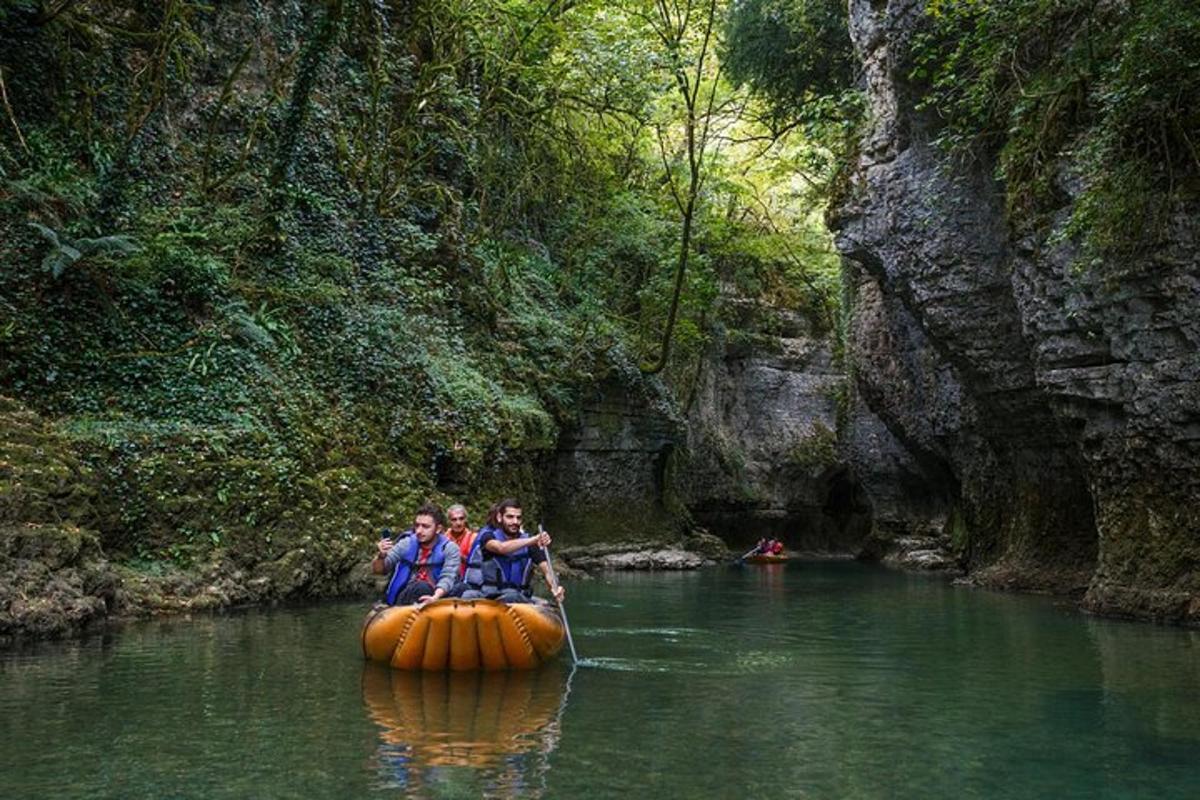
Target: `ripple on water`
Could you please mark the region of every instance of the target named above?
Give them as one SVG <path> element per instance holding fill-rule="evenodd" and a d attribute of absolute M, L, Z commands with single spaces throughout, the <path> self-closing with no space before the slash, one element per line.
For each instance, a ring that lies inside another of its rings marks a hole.
<path fill-rule="evenodd" d="M 793 663 L 795 660 L 790 653 L 765 651 L 744 651 L 737 654 L 734 666 L 734 671 L 744 673 L 754 673 L 779 669 Z"/>
<path fill-rule="evenodd" d="M 583 636 L 621 635 L 636 636 L 656 636 L 681 637 L 707 633 L 707 631 L 695 628 L 672 627 L 658 628 L 632 627 L 612 627 L 608 628 L 586 628 L 579 632 Z"/>
<path fill-rule="evenodd" d="M 579 666 L 603 670 L 623 672 L 652 673 L 666 673 L 703 674 L 711 672 L 710 667 L 702 662 L 684 662 L 668 659 L 630 658 L 608 657 L 597 657 L 580 659 Z"/>

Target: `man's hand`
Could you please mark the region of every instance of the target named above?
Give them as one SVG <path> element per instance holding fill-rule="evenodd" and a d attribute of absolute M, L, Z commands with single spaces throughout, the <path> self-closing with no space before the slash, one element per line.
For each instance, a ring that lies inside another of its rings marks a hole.
<path fill-rule="evenodd" d="M 552 541 L 550 536 L 547 532 L 543 531 L 535 536 L 530 537 L 532 545 L 537 547 L 544 548 L 550 545 Z"/>
<path fill-rule="evenodd" d="M 432 594 L 423 596 L 418 599 L 417 604 L 418 607 L 422 607 L 431 602 L 440 599 L 442 596 L 439 589 Z"/>
<path fill-rule="evenodd" d="M 393 546 L 393 541 L 389 538 L 383 538 L 378 541 L 377 548 L 379 557 L 386 557 L 386 556 Z"/>
<path fill-rule="evenodd" d="M 565 599 L 565 591 L 564 587 L 560 584 L 553 588 L 552 593 L 557 602 L 562 603 Z"/>

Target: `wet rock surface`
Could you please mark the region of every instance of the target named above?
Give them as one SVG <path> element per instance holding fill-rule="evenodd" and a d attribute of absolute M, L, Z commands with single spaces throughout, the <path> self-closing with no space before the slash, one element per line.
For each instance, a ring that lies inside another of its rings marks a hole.
<path fill-rule="evenodd" d="M 957 574 L 962 570 L 954 553 L 950 538 L 944 535 L 923 537 L 900 537 L 891 542 L 891 547 L 882 560 L 885 565 L 907 570 L 941 572 Z"/>
<path fill-rule="evenodd" d="M 363 542 L 356 538 L 301 536 L 279 548 L 280 555 L 243 567 L 231 553 L 185 569 L 162 561 L 115 564 L 106 552 L 101 528 L 106 521 L 101 480 L 53 425 L 13 400 L 0 398 L 0 640 L 51 638 L 73 635 L 112 620 L 166 613 L 211 612 L 239 606 L 330 596 L 368 597 L 376 592 L 374 577 L 368 574 Z"/>
<path fill-rule="evenodd" d="M 641 542 L 609 543 L 562 549 L 559 554 L 572 568 L 587 571 L 626 570 L 664 570 L 669 571 L 698 569 L 703 566 L 718 563 L 713 559 L 682 546 L 665 545 L 660 542 L 645 541 Z"/>
<path fill-rule="evenodd" d="M 38 416 L 0 395 L 0 539 L 0 639 L 18 637 L 58 637 L 106 618 L 119 587 L 119 579 L 102 552 L 96 532 L 76 524 L 72 517 L 86 519 L 91 512 L 94 494 L 87 468 Z"/>

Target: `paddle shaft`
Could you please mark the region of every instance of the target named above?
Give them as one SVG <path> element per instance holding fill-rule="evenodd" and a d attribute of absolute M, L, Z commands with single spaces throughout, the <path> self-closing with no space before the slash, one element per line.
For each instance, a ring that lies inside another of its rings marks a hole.
<path fill-rule="evenodd" d="M 748 557 L 758 552 L 758 547 L 757 545 L 737 559 L 738 561 L 742 561 Z"/>
<path fill-rule="evenodd" d="M 570 628 L 566 611 L 561 601 L 555 596 L 564 624 L 564 628 L 574 664 L 578 663 L 578 658 Z M 552 593 L 560 585 L 553 567 L 550 554 L 549 547 L 547 546 L 542 548 L 545 555 L 548 570 L 552 583 Z M 538 529 L 539 534 L 544 532 L 543 526 L 539 522 Z"/>

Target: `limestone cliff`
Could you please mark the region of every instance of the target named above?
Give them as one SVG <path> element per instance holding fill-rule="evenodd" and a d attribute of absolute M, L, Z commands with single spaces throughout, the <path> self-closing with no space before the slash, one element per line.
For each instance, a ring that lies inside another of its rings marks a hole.
<path fill-rule="evenodd" d="M 952 499 L 964 561 L 979 582 L 1024 588 L 1086 593 L 1085 606 L 1095 611 L 1200 623 L 1200 531 L 1188 511 L 1200 498 L 1200 272 L 1195 214 L 1180 214 L 1168 244 L 1136 262 L 1099 264 L 1080 271 L 1070 237 L 1062 235 L 1070 208 L 1062 208 L 1052 228 L 1024 238 L 1014 235 L 989 163 L 953 164 L 930 143 L 938 121 L 917 109 L 918 91 L 908 80 L 907 46 L 925 11 L 920 0 L 850 0 L 851 33 L 862 63 L 871 116 L 851 196 L 835 214 L 836 236 L 856 292 L 850 340 L 858 386 L 867 403 L 937 480 L 936 490 Z"/>
<path fill-rule="evenodd" d="M 572 545 L 651 539 L 665 543 L 680 537 L 685 528 L 680 509 L 672 504 L 670 469 L 675 452 L 682 439 L 682 427 L 674 405 L 659 385 L 635 375 L 615 376 L 601 383 L 582 405 L 575 424 L 562 433 L 554 450 L 547 455 L 543 474 L 547 529 L 564 535 Z"/>
<path fill-rule="evenodd" d="M 701 365 L 688 404 L 687 459 L 680 471 L 681 498 L 699 523 L 742 550 L 762 536 L 776 536 L 793 548 L 815 551 L 856 551 L 866 532 L 865 506 L 857 484 L 836 448 L 838 407 L 844 385 L 842 371 L 834 361 L 831 335 L 816 330 L 804 314 L 740 296 L 727 289 L 718 310 L 723 321 Z"/>

